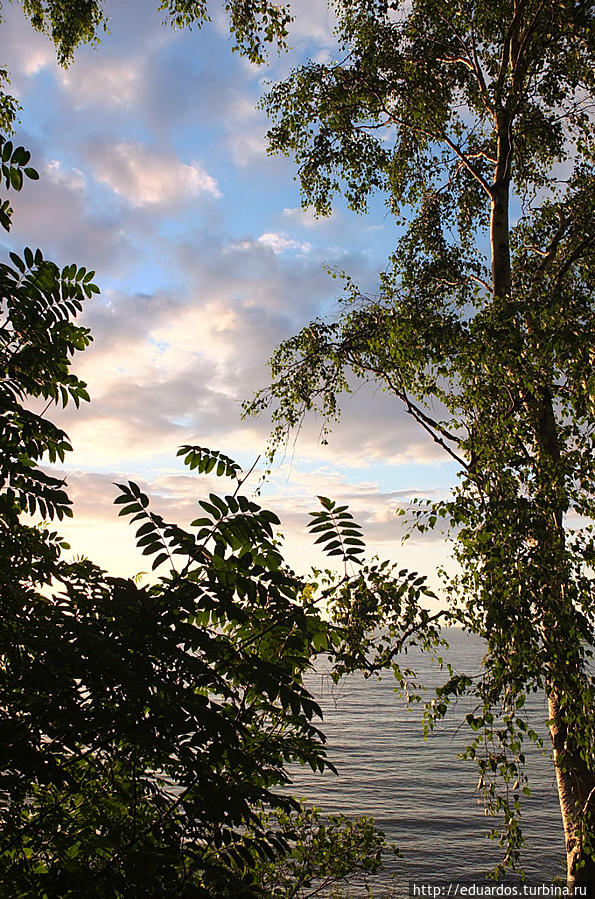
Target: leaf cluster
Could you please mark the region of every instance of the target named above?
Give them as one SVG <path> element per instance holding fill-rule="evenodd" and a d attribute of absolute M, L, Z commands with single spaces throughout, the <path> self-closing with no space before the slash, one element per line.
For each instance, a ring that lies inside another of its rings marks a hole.
<path fill-rule="evenodd" d="M 311 534 L 318 534 L 315 540 L 315 544 L 322 544 L 325 552 L 329 557 L 339 556 L 346 565 L 349 561 L 361 564 L 360 555 L 364 552 L 365 546 L 362 536 L 361 528 L 354 519 L 346 505 L 339 506 L 333 501 L 326 497 L 318 497 L 323 509 L 317 512 L 310 513 L 311 519 L 309 529 Z"/>
<path fill-rule="evenodd" d="M 71 63 L 78 46 L 85 43 L 99 44 L 101 32 L 107 31 L 109 19 L 104 10 L 104 0 L 20 0 L 24 12 L 35 29 L 48 35 L 55 44 L 58 62 L 65 67 Z M 230 29 L 237 42 L 235 49 L 245 55 L 254 63 L 264 63 L 266 44 L 273 44 L 284 47 L 290 18 L 288 7 L 275 4 L 265 0 L 252 0 L 240 3 L 235 0 L 226 0 L 224 8 L 229 17 Z M 166 14 L 167 20 L 174 27 L 191 29 L 193 25 L 200 27 L 210 19 L 206 0 L 159 0 L 158 9 Z"/>
<path fill-rule="evenodd" d="M 445 5 L 431 0 L 419 0 L 406 6 L 381 0 L 344 0 L 337 4 L 337 34 L 342 47 L 337 59 L 327 63 L 309 62 L 295 69 L 285 81 L 273 85 L 263 104 L 274 121 L 269 134 L 270 150 L 292 156 L 297 164 L 304 201 L 322 215 L 329 215 L 333 195 L 341 193 L 355 210 L 364 211 L 370 194 L 382 189 L 392 212 L 420 206 L 429 192 L 443 192 L 458 209 L 459 237 L 486 223 L 485 204 L 498 151 L 498 128 L 514 130 L 508 173 L 529 193 L 548 184 L 552 164 L 572 155 L 571 145 L 585 147 L 593 138 L 589 99 L 593 89 L 593 25 L 591 3 L 555 4 L 528 0 L 496 6 L 488 0 L 473 3 L 451 0 Z"/>
<path fill-rule="evenodd" d="M 355 876 L 361 885 L 361 878 L 377 873 L 381 866 L 382 852 L 389 848 L 398 856 L 398 850 L 394 847 L 387 847 L 382 834 L 374 828 L 373 820 L 362 817 L 351 820 L 341 816 L 322 816 L 319 809 L 313 807 L 291 812 L 276 811 L 266 816 L 267 823 L 281 830 L 291 847 L 289 852 L 280 862 L 259 864 L 256 875 L 260 887 L 267 899 L 305 899 L 327 891 L 337 884 L 346 885 Z"/>

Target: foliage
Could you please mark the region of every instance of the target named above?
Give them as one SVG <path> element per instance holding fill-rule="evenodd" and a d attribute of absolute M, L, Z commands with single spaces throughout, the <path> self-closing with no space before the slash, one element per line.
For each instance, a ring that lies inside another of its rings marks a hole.
<path fill-rule="evenodd" d="M 83 43 L 98 44 L 100 32 L 107 31 L 109 18 L 104 11 L 104 0 L 18 0 L 34 29 L 49 35 L 55 45 L 58 60 L 61 65 L 68 65 L 73 59 L 76 48 Z M 224 0 L 224 8 L 229 17 L 230 29 L 236 41 L 235 48 L 255 63 L 263 63 L 267 44 L 284 45 L 290 15 L 286 6 L 277 5 L 267 0 L 250 0 L 246 3 L 235 0 Z M 200 27 L 210 19 L 206 0 L 160 0 L 158 9 L 166 14 L 166 18 L 175 28 L 190 28 L 194 25 Z"/>
<path fill-rule="evenodd" d="M 342 310 L 334 321 L 314 321 L 278 349 L 272 360 L 272 385 L 246 406 L 250 413 L 272 405 L 275 425 L 272 452 L 309 411 L 318 411 L 329 424 L 338 417 L 341 397 L 357 379 L 376 380 L 459 466 L 459 484 L 448 499 L 414 511 L 413 526 L 425 531 L 443 520 L 450 528 L 461 573 L 446 584 L 450 621 L 484 637 L 487 647 L 482 681 L 449 678 L 429 712 L 429 727 L 446 712 L 450 698 L 467 689 L 477 698 L 468 753 L 477 760 L 488 809 L 503 816 L 498 832 L 505 849 L 504 866 L 518 866 L 522 836 L 519 825 L 524 739 L 534 737 L 521 712 L 526 691 L 545 688 L 571 880 L 595 878 L 595 699 L 589 668 L 595 637 L 592 518 L 595 512 L 593 369 L 595 346 L 592 287 L 595 240 L 592 101 L 594 84 L 592 4 L 514 0 L 505 3 L 420 0 L 405 4 L 373 0 L 343 0 L 337 5 L 340 54 L 336 61 L 307 63 L 272 88 L 264 103 L 273 119 L 269 147 L 296 158 L 304 201 L 321 214 L 330 213 L 333 194 L 340 191 L 354 210 L 364 211 L 371 192 L 382 189 L 403 233 L 373 298 L 364 296 L 346 275 Z M 353 584 L 342 580 L 341 621 L 352 622 L 352 662 L 366 669 L 359 642 L 369 649 L 387 622 L 392 628 L 393 647 L 379 644 L 375 663 L 394 664 L 413 629 L 428 635 L 429 616 L 407 601 L 405 580 L 381 591 L 359 574 Z"/>
<path fill-rule="evenodd" d="M 310 659 L 312 639 L 322 625 L 318 616 L 304 610 L 297 600 L 304 584 L 285 569 L 271 538 L 271 516 L 237 492 L 223 500 L 211 494 L 210 500 L 228 508 L 195 535 L 167 523 L 150 511 L 147 497 L 132 483 L 121 487 L 122 511 L 138 519 L 137 541 L 145 553 L 158 555 L 164 545 L 170 571 L 150 588 L 107 576 L 88 562 L 69 565 L 59 561 L 52 570 L 55 585 L 49 598 L 32 587 L 23 569 L 3 581 L 2 776 L 2 881 L 11 884 L 12 895 L 78 895 L 84 887 L 101 895 L 127 895 L 131 889 L 144 895 L 252 896 L 250 871 L 258 858 L 274 859 L 286 846 L 283 837 L 264 829 L 255 811 L 261 804 L 289 809 L 296 803 L 274 788 L 290 781 L 284 765 L 296 760 L 317 770 L 332 766 L 325 760 L 322 735 L 312 720 L 320 711 L 300 681 Z M 170 559 L 181 557 L 181 569 L 176 572 Z"/>
<path fill-rule="evenodd" d="M 33 180 L 37 180 L 39 176 L 36 170 L 28 165 L 30 154 L 24 147 L 14 147 L 11 141 L 5 140 L 0 134 L 0 154 L 1 166 L 0 170 L 5 187 L 19 192 L 22 188 L 25 176 Z M 4 200 L 0 205 L 0 224 L 6 231 L 10 230 L 12 211 L 8 200 Z M 6 95 L 0 94 L 0 102 L 7 100 L 6 108 L 3 112 L 2 119 L 7 125 L 11 124 L 14 111 Z"/>
<path fill-rule="evenodd" d="M 79 895 L 83 889 L 105 896 L 128 895 L 130 890 L 147 895 L 259 896 L 254 870 L 267 859 L 267 884 L 274 878 L 274 860 L 288 850 L 288 837 L 259 814 L 261 806 L 278 807 L 280 816 L 299 806 L 277 787 L 290 781 L 285 765 L 296 760 L 319 771 L 331 766 L 323 753 L 323 736 L 312 720 L 321 713 L 301 681 L 325 625 L 317 613 L 299 602 L 305 583 L 287 570 L 272 536 L 279 519 L 240 493 L 239 467 L 225 456 L 202 448 L 184 447 L 190 466 L 199 457 L 207 472 L 218 464 L 237 482 L 233 494 L 200 501 L 201 515 L 190 532 L 163 521 L 134 482 L 121 486 L 116 502 L 137 523 L 137 541 L 144 554 L 155 557 L 153 568 L 167 563 L 169 572 L 150 588 L 107 576 L 88 561 L 68 564 L 61 560 L 58 534 L 18 523 L 22 508 L 59 516 L 69 509 L 63 486 L 36 466 L 45 450 L 59 457 L 69 448 L 65 437 L 39 415 L 25 414 L 20 402 L 36 388 L 44 398 L 79 401 L 85 388 L 68 372 L 70 349 L 62 325 L 81 308 L 39 282 L 19 289 L 9 277 L 6 335 L 18 335 L 18 346 L 6 352 L 1 394 L 8 410 L 2 435 L 4 481 L 0 588 L 2 598 L 0 706 L 1 810 L 0 870 L 11 895 Z M 375 871 L 380 841 L 369 823 L 348 824 L 332 821 L 329 832 L 345 841 L 364 834 L 357 862 Z M 36 370 L 25 359 L 29 344 L 43 348 L 47 365 Z M 19 317 L 34 297 L 44 312 L 22 327 Z M 351 855 L 340 870 L 335 859 L 329 876 L 340 879 L 347 873 Z M 72 279 L 68 270 L 65 285 L 91 283 Z M 291 874 L 284 868 L 283 883 L 291 883 Z M 317 871 L 325 871 L 325 860 L 319 857 Z"/>
<path fill-rule="evenodd" d="M 20 107 L 16 99 L 8 94 L 5 89 L 11 83 L 6 68 L 0 67 L 0 133 L 10 133 L 12 129 L 12 125 L 16 118 L 17 112 Z M 6 227 L 4 222 L 3 227 Z"/>
<path fill-rule="evenodd" d="M 314 542 L 323 544 L 324 551 L 331 557 L 340 556 L 345 565 L 349 562 L 360 562 L 359 555 L 364 552 L 364 545 L 361 528 L 354 520 L 346 505 L 337 506 L 335 502 L 325 497 L 318 497 L 323 509 L 310 514 L 312 520 L 309 525 L 310 532 L 318 535 Z"/>
<path fill-rule="evenodd" d="M 462 215 L 459 238 L 472 240 L 472 224 L 485 216 L 485 196 L 489 195 L 500 135 L 494 125 L 503 112 L 514 129 L 514 178 L 531 194 L 535 188 L 551 186 L 551 163 L 565 158 L 567 138 L 581 143 L 580 152 L 587 152 L 590 123 L 589 93 L 592 89 L 592 3 L 556 4 L 527 0 L 496 5 L 485 0 L 468 3 L 452 0 L 441 6 L 433 0 L 417 0 L 410 8 L 383 0 L 342 0 L 337 6 L 340 56 L 338 61 L 309 63 L 294 70 L 287 80 L 273 86 L 264 103 L 275 121 L 270 134 L 272 152 L 292 153 L 298 163 L 304 198 L 320 213 L 329 212 L 333 194 L 340 190 L 355 209 L 362 210 L 370 193 L 380 187 L 388 193 L 391 209 L 420 208 L 435 190 L 442 194 L 453 218 Z"/>
<path fill-rule="evenodd" d="M 233 494 L 200 500 L 201 515 L 187 532 L 150 510 L 148 498 L 133 481 L 121 486 L 116 502 L 135 523 L 138 547 L 168 572 L 148 588 L 107 575 L 87 561 L 68 564 L 60 559 L 58 535 L 18 524 L 19 503 L 10 495 L 13 514 L 4 524 L 0 586 L 2 600 L 1 757 L 1 811 L 0 870 L 11 895 L 79 895 L 83 889 L 105 896 L 128 895 L 261 896 L 258 870 L 268 885 L 275 883 L 276 859 L 287 854 L 290 838 L 297 842 L 291 858 L 314 839 L 317 849 L 315 873 L 339 881 L 352 870 L 377 871 L 382 841 L 370 823 L 332 820 L 313 837 L 312 820 L 279 786 L 289 783 L 286 763 L 298 761 L 317 770 L 332 767 L 323 750 L 324 736 L 312 721 L 321 712 L 301 681 L 328 628 L 314 608 L 300 602 L 306 584 L 285 567 L 272 533 L 279 519 L 242 494 L 238 465 L 216 452 L 185 446 L 190 466 L 199 456 L 208 471 L 224 457 L 226 470 L 237 483 Z M 298 868 L 288 860 L 278 877 L 288 890 Z M 341 861 L 324 850 L 323 833 L 342 845 Z M 46 510 L 62 509 L 65 498 L 49 494 Z M 278 808 L 276 830 L 260 808 Z M 48 340 L 63 321 L 59 316 L 46 327 Z M 38 480 L 32 480 L 27 493 L 39 502 Z M 47 544 L 55 551 L 40 559 L 40 547 Z M 286 835 L 288 815 L 299 813 Z"/>
<path fill-rule="evenodd" d="M 44 454 L 51 461 L 62 460 L 70 447 L 67 435 L 30 406 L 22 403 L 27 398 L 66 404 L 70 398 L 77 404 L 88 398 L 85 384 L 69 372 L 70 359 L 74 352 L 87 346 L 90 339 L 88 329 L 74 325 L 70 320 L 81 308 L 82 301 L 97 291 L 92 279 L 94 273 L 72 265 L 60 271 L 55 264 L 44 259 L 40 250 L 25 248 L 22 259 L 15 253 L 10 254 L 12 265 L 0 263 L 0 439 L 2 447 L 0 458 L 0 579 L 10 577 L 22 567 L 32 582 L 48 583 L 50 571 L 60 552 L 60 541 L 56 534 L 25 525 L 19 520 L 20 512 L 39 513 L 46 518 L 61 518 L 72 513 L 62 480 L 40 469 L 38 464 Z M 24 176 L 37 179 L 37 172 L 29 166 L 29 153 L 22 147 L 13 147 L 13 143 L 0 138 L 0 151 L 4 184 L 7 189 L 21 190 Z M 11 210 L 8 200 L 0 204 L 3 226 L 9 230 Z"/>
<path fill-rule="evenodd" d="M 256 878 L 263 895 L 270 899 L 307 899 L 333 889 L 338 883 L 342 890 L 346 883 L 354 877 L 358 877 L 358 887 L 361 891 L 361 877 L 367 882 L 366 875 L 377 873 L 381 865 L 381 854 L 385 846 L 383 837 L 373 826 L 369 819 L 361 818 L 350 820 L 342 816 L 321 817 L 319 808 L 309 808 L 290 813 L 275 811 L 266 817 L 266 822 L 282 832 L 291 844 L 291 851 L 279 862 L 261 862 L 257 868 Z M 342 892 L 332 892 L 332 896 L 341 896 L 346 894 Z"/>

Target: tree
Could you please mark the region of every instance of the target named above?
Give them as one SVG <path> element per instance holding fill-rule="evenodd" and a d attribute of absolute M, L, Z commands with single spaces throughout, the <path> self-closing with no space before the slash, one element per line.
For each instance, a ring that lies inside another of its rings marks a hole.
<path fill-rule="evenodd" d="M 2 581 L 2 830 L 0 870 L 13 895 L 77 895 L 90 888 L 98 895 L 127 895 L 258 896 L 252 873 L 259 858 L 271 862 L 285 854 L 289 845 L 281 829 L 264 828 L 258 810 L 269 805 L 290 813 L 298 804 L 274 788 L 289 781 L 286 762 L 298 760 L 317 769 L 326 767 L 322 735 L 311 719 L 320 711 L 301 683 L 321 621 L 297 602 L 303 583 L 285 569 L 271 538 L 274 518 L 236 490 L 224 499 L 213 495 L 203 505 L 207 523 L 196 535 L 167 524 L 148 510 L 148 498 L 134 484 L 122 485 L 123 512 L 139 519 L 138 540 L 145 553 L 155 555 L 154 568 L 167 561 L 170 572 L 151 588 L 107 576 L 88 562 L 54 565 L 52 594 L 37 592 L 23 567 Z M 175 571 L 172 555 L 182 558 L 180 570 Z M 221 456 L 202 453 L 206 463 Z M 227 475 L 238 472 L 225 461 Z"/>
<path fill-rule="evenodd" d="M 58 60 L 61 65 L 68 65 L 73 59 L 76 48 L 82 43 L 98 44 L 101 31 L 107 31 L 108 19 L 104 12 L 104 0 L 18 0 L 19 4 L 35 29 L 48 35 L 55 44 Z M 284 47 L 290 15 L 287 7 L 278 5 L 267 0 L 224 0 L 223 6 L 229 18 L 229 26 L 236 43 L 233 49 L 240 52 L 255 63 L 263 63 L 268 45 Z M 159 0 L 158 9 L 166 14 L 166 19 L 173 27 L 184 28 L 201 27 L 209 18 L 206 0 Z M 3 5 L 0 0 L 0 14 Z"/>
<path fill-rule="evenodd" d="M 328 644 L 327 626 L 312 603 L 301 601 L 307 584 L 286 567 L 272 530 L 279 520 L 242 493 L 241 468 L 224 454 L 197 447 L 181 447 L 187 465 L 198 473 L 213 472 L 234 482 L 233 493 L 200 501 L 201 515 L 187 532 L 150 511 L 148 498 L 134 482 L 119 486 L 120 513 L 137 522 L 137 545 L 165 573 L 151 586 L 109 576 L 86 559 L 67 564 L 61 553 L 68 545 L 46 524 L 35 526 L 22 522 L 23 513 L 59 520 L 72 513 L 64 481 L 39 467 L 42 459 L 62 460 L 71 448 L 67 435 L 44 417 L 51 404 L 88 401 L 87 386 L 70 371 L 72 356 L 90 343 L 89 331 L 73 322 L 85 301 L 98 292 L 91 272 L 72 264 L 62 270 L 28 248 L 0 266 L 0 879 L 8 896 L 153 895 L 232 897 L 298 896 L 314 878 L 341 883 L 357 872 L 376 873 L 385 841 L 368 820 L 322 819 L 277 788 L 291 782 L 286 764 L 298 761 L 316 770 L 333 769 L 324 752 L 324 736 L 313 720 L 322 713 L 302 683 L 315 653 Z M 24 176 L 37 179 L 28 151 L 0 138 L 4 187 L 20 190 Z M 314 846 L 316 863 L 308 873 L 301 863 Z M 10 228 L 12 210 L 6 202 L 1 207 L 5 228 Z M 31 400 L 48 401 L 40 413 L 33 410 Z"/>
<path fill-rule="evenodd" d="M 467 752 L 478 760 L 481 787 L 492 809 L 504 814 L 505 865 L 516 864 L 522 837 L 518 822 L 524 739 L 530 733 L 521 713 L 526 691 L 545 688 L 571 884 L 595 881 L 595 692 L 588 668 L 594 642 L 595 609 L 592 574 L 595 546 L 589 521 L 595 514 L 594 396 L 595 323 L 591 293 L 595 244 L 593 156 L 593 6 L 591 2 L 427 0 L 342 0 L 337 5 L 340 52 L 337 62 L 304 64 L 271 89 L 264 103 L 273 119 L 269 147 L 296 159 L 304 203 L 323 215 L 330 212 L 333 194 L 341 191 L 353 209 L 364 212 L 369 194 L 380 189 L 405 232 L 379 282 L 377 297 L 364 297 L 347 277 L 342 313 L 332 321 L 315 320 L 277 350 L 272 360 L 272 385 L 246 406 L 251 413 L 271 404 L 276 424 L 272 448 L 313 409 L 330 421 L 338 416 L 339 396 L 356 378 L 378 380 L 459 467 L 460 480 L 450 499 L 418 512 L 415 523 L 422 530 L 445 518 L 452 528 L 461 573 L 445 585 L 450 607 L 441 617 L 486 638 L 485 672 L 479 685 L 457 677 L 444 686 L 429 712 L 432 722 L 446 713 L 449 697 L 467 689 L 476 694 L 479 708 L 467 719 L 477 734 Z M 341 585 L 339 618 L 354 639 L 341 664 L 369 668 L 398 662 L 397 651 L 412 635 L 436 624 L 400 604 L 397 584 L 385 594 L 363 577 L 360 587 Z M 373 628 L 390 623 L 394 644 L 382 644 L 373 664 L 358 647 L 374 648 Z"/>

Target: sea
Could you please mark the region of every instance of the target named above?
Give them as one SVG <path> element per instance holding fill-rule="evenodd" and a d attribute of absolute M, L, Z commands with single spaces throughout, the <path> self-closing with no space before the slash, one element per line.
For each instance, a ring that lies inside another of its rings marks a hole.
<path fill-rule="evenodd" d="M 402 857 L 386 855 L 383 871 L 366 882 L 356 880 L 345 895 L 381 899 L 408 895 L 412 883 L 483 881 L 502 858 L 502 849 L 485 835 L 494 825 L 494 819 L 487 817 L 477 787 L 478 773 L 474 761 L 457 758 L 471 738 L 465 715 L 474 709 L 470 699 L 461 700 L 424 740 L 421 706 L 409 704 L 397 695 L 393 675 L 387 672 L 380 680 L 353 675 L 334 684 L 323 662 L 308 677 L 307 686 L 323 709 L 324 719 L 321 727 L 327 738 L 327 754 L 339 773 L 315 774 L 306 768 L 295 769 L 291 793 L 330 814 L 372 817 L 389 842 L 398 846 Z M 527 878 L 531 882 L 548 883 L 564 874 L 564 840 L 549 741 L 544 723 L 547 718 L 545 694 L 530 694 L 524 710 L 531 726 L 543 736 L 544 751 L 527 740 L 524 744 L 531 795 L 522 802 L 521 823 L 526 842 L 522 856 Z M 482 640 L 455 627 L 442 631 L 450 647 L 442 654 L 456 670 L 470 674 L 479 673 L 485 646 Z M 420 680 L 433 687 L 447 680 L 447 674 L 427 655 L 413 648 L 405 657 L 407 664 L 419 673 Z M 323 888 L 315 896 L 330 896 Z"/>

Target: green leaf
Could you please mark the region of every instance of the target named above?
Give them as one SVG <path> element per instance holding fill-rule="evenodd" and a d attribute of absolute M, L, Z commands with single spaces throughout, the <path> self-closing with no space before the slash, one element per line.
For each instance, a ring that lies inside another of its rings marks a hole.
<path fill-rule="evenodd" d="M 221 519 L 221 513 L 219 509 L 215 506 L 201 499 L 198 504 L 214 518 L 217 519 Z"/>
<path fill-rule="evenodd" d="M 167 553 L 162 553 L 156 557 L 156 558 L 152 563 L 152 572 L 158 567 L 165 562 L 169 561 L 169 557 Z"/>
<path fill-rule="evenodd" d="M 9 255 L 11 259 L 14 264 L 19 270 L 22 274 L 27 270 L 25 264 L 16 253 L 10 252 Z"/>
<path fill-rule="evenodd" d="M 143 511 L 141 507 L 138 503 L 132 503 L 119 511 L 118 515 L 121 516 L 129 515 Z"/>
<path fill-rule="evenodd" d="M 24 148 L 25 147 L 20 146 L 15 149 L 12 155 L 12 160 L 11 160 L 14 165 L 23 166 L 27 165 L 31 157 L 31 153 Z"/>
<path fill-rule="evenodd" d="M 318 496 L 319 501 L 324 508 L 330 511 L 334 508 L 334 502 L 328 498 L 323 496 Z"/>
<path fill-rule="evenodd" d="M 11 167 L 9 170 L 9 180 L 11 185 L 16 191 L 20 191 L 22 187 L 23 183 L 23 176 L 21 171 L 17 168 Z"/>

